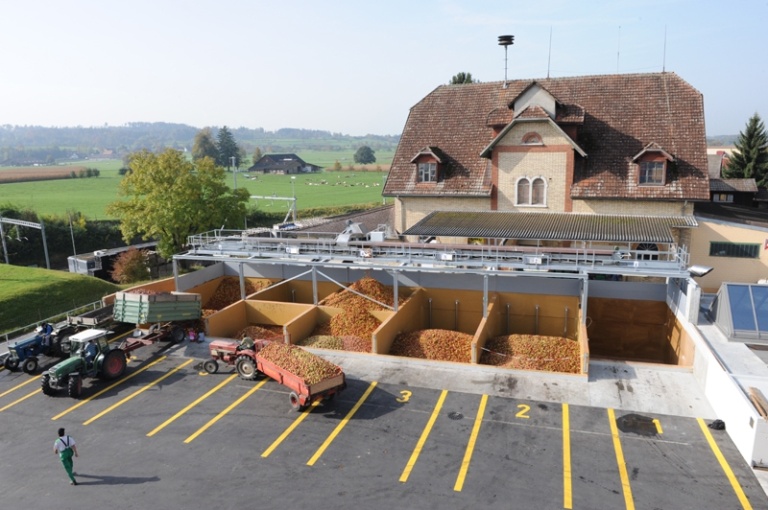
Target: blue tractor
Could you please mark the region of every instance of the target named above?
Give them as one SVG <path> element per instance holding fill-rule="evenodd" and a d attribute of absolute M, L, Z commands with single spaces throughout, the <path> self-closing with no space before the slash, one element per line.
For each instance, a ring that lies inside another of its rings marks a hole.
<path fill-rule="evenodd" d="M 10 343 L 8 347 L 9 352 L 4 362 L 5 368 L 11 371 L 16 371 L 20 368 L 27 373 L 34 373 L 39 365 L 39 357 L 43 355 L 51 357 L 62 357 L 68 355 L 69 351 L 68 335 L 60 335 L 61 331 L 56 331 L 51 324 L 45 323 L 36 329 L 34 335 L 25 339 Z"/>

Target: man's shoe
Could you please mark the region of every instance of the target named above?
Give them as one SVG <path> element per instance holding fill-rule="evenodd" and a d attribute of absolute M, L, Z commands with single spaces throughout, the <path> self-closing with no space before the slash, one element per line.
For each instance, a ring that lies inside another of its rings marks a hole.
<path fill-rule="evenodd" d="M 79 484 L 75 481 L 71 482 L 70 481 L 70 485 L 71 485 L 75 486 Z"/>

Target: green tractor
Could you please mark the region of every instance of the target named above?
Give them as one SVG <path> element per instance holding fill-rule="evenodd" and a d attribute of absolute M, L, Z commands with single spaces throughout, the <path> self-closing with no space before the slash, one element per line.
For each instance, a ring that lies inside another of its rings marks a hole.
<path fill-rule="evenodd" d="M 83 378 L 92 378 L 97 377 L 109 380 L 118 378 L 124 374 L 127 365 L 126 354 L 123 349 L 111 346 L 107 341 L 107 335 L 110 331 L 98 329 L 88 329 L 70 336 L 70 357 L 62 361 L 43 373 L 41 381 L 43 394 L 54 396 L 61 389 L 66 389 L 68 396 L 74 398 L 80 398 Z"/>

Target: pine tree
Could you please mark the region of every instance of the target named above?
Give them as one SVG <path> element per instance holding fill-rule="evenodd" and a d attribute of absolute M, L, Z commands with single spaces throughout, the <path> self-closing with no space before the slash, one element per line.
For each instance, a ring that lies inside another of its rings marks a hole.
<path fill-rule="evenodd" d="M 217 164 L 228 169 L 233 166 L 231 157 L 235 157 L 234 167 L 238 169 L 240 162 L 240 149 L 237 144 L 233 135 L 225 125 L 219 131 L 217 135 L 217 143 L 218 155 Z"/>
<path fill-rule="evenodd" d="M 768 186 L 768 137 L 763 122 L 756 112 L 748 121 L 745 131 L 740 132 L 735 144 L 735 150 L 723 172 L 723 176 L 727 178 L 754 178 L 758 185 L 764 187 Z"/>

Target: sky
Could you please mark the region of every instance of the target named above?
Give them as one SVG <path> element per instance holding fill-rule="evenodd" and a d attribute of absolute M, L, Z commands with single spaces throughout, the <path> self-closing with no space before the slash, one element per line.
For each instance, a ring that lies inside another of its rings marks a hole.
<path fill-rule="evenodd" d="M 768 118 L 768 0 L 503 0 L 288 0 L 133 0 L 127 3 L 108 0 L 26 0 L 1 2 L 0 9 L 0 125 L 81 126 L 117 126 L 132 122 L 169 122 L 201 127 L 293 128 L 314 129 L 357 136 L 400 134 L 412 105 L 462 71 L 483 82 L 522 79 L 607 74 L 674 72 L 703 94 L 707 136 L 738 134 L 754 113 Z M 514 44 L 505 50 L 497 44 L 499 35 L 514 35 Z"/>

